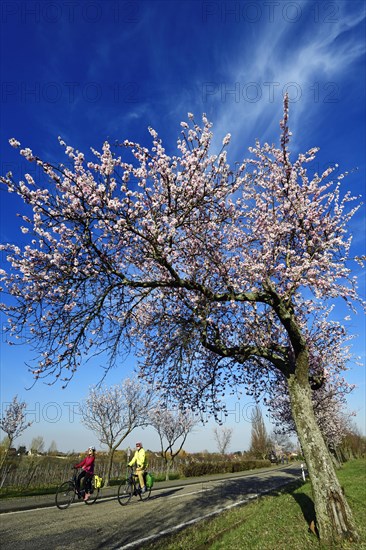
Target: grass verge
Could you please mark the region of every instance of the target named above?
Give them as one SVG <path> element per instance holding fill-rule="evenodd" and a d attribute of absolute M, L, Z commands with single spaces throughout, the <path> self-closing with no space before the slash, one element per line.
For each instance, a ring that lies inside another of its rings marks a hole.
<path fill-rule="evenodd" d="M 287 486 L 284 490 L 269 496 L 260 497 L 257 501 L 224 513 L 212 519 L 201 522 L 174 535 L 163 538 L 155 542 L 142 546 L 142 550 L 239 550 L 319 550 L 319 541 L 309 530 L 309 522 L 313 515 L 313 506 L 310 483 L 306 482 L 300 486 L 293 485 Z M 361 459 L 347 462 L 337 473 L 349 504 L 351 506 L 362 541 L 356 544 L 345 543 L 341 546 L 342 550 L 366 550 L 366 500 L 365 496 L 366 466 L 366 460 Z"/>
<path fill-rule="evenodd" d="M 58 485 L 50 485 L 46 487 L 29 488 L 27 489 L 20 487 L 12 487 L 0 490 L 0 499 L 18 498 L 32 496 L 39 496 L 51 494 L 55 494 L 57 489 Z"/>

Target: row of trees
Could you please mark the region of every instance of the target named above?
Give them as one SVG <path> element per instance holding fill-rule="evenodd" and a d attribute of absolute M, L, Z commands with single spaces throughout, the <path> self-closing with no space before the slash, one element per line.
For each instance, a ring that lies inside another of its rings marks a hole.
<path fill-rule="evenodd" d="M 253 411 L 251 418 L 252 427 L 251 428 L 251 438 L 249 450 L 245 452 L 249 456 L 253 458 L 263 459 L 268 458 L 271 453 L 274 449 L 281 450 L 281 453 L 287 454 L 294 450 L 294 445 L 287 434 L 279 434 L 274 432 L 270 435 L 268 435 L 260 407 L 256 406 Z M 213 436 L 220 454 L 225 455 L 232 441 L 233 429 L 225 426 L 216 426 L 213 431 Z"/>
<path fill-rule="evenodd" d="M 125 379 L 122 383 L 109 387 L 95 387 L 91 388 L 87 397 L 81 404 L 79 409 L 82 423 L 96 435 L 100 444 L 106 446 L 108 454 L 108 464 L 105 479 L 105 485 L 109 485 L 114 453 L 131 432 L 138 427 L 152 426 L 156 431 L 159 437 L 160 453 L 166 464 L 166 479 L 169 479 L 169 471 L 175 458 L 182 449 L 188 435 L 198 422 L 198 418 L 188 411 L 182 411 L 177 408 L 168 409 L 156 391 L 151 387 L 135 379 Z M 7 435 L 5 450 L 2 454 L 0 468 L 2 467 L 15 439 L 20 436 L 31 423 L 27 422 L 25 413 L 26 403 L 20 401 L 15 397 L 7 409 L 1 421 L 0 427 Z M 31 452 L 40 453 L 44 451 L 44 441 L 42 435 L 32 439 Z"/>
<path fill-rule="evenodd" d="M 40 435 L 33 437 L 30 444 L 28 450 L 25 445 L 21 445 L 17 447 L 10 447 L 8 452 L 12 452 L 18 455 L 44 455 L 46 454 L 52 456 L 52 455 L 63 454 L 58 451 L 57 443 L 54 439 L 52 441 L 47 449 L 45 444 L 44 437 Z M 0 444 L 2 449 L 9 449 L 9 439 L 6 435 Z"/>
<path fill-rule="evenodd" d="M 242 389 L 256 398 L 266 395 L 277 403 L 285 393 L 311 479 L 318 531 L 323 543 L 338 543 L 342 538 L 359 539 L 356 527 L 314 412 L 313 389 L 338 376 L 349 356 L 343 326 L 331 320 L 330 309 L 339 298 L 350 305 L 360 302 L 351 268 L 350 239 L 346 228 L 358 207 L 349 191 L 341 196 L 340 184 L 343 176 L 328 180 L 335 168 L 313 173 L 306 167 L 316 158 L 316 147 L 292 159 L 289 148 L 288 101 L 285 97 L 279 148 L 258 142 L 250 150 L 252 156 L 231 167 L 226 160 L 230 134 L 225 135 L 220 152 L 213 154 L 212 125 L 204 115 L 200 126 L 191 114 L 183 124 L 176 151 L 168 154 L 156 131 L 151 128 L 152 148 L 126 140 L 115 153 L 107 141 L 91 160 L 61 141 L 68 164 L 51 165 L 11 138 L 11 143 L 27 161 L 37 164 L 47 178 L 47 186 L 26 173 L 25 180 L 16 181 L 11 173 L 1 179 L 10 192 L 18 194 L 23 203 L 23 234 L 30 237 L 24 249 L 11 243 L 0 246 L 6 251 L 10 269 L 0 272 L 0 276 L 11 298 L 4 306 L 13 336 L 27 332 L 40 359 L 32 370 L 36 379 L 49 375 L 67 384 L 86 355 L 106 353 L 110 366 L 132 349 L 139 351 L 141 376 L 154 382 L 172 402 L 179 401 L 183 407 L 220 414 L 225 407 L 221 396 Z M 341 359 L 322 354 L 338 338 Z"/>
<path fill-rule="evenodd" d="M 108 462 L 106 472 L 106 486 L 109 483 L 115 452 L 130 433 L 136 428 L 150 425 L 154 427 L 159 437 L 160 455 L 165 460 L 167 481 L 175 459 L 180 453 L 190 432 L 198 422 L 198 418 L 187 412 L 166 409 L 151 388 L 134 379 L 127 379 L 123 383 L 110 387 L 91 388 L 88 397 L 81 403 L 80 412 L 83 424 L 96 435 L 100 444 L 107 447 Z M 274 451 L 279 455 L 287 454 L 295 448 L 289 436 L 295 434 L 292 421 L 280 423 L 277 414 L 277 431 L 268 436 L 260 407 L 256 406 L 251 415 L 251 441 L 248 456 L 261 459 L 267 458 Z M 351 426 L 349 419 L 342 410 L 342 418 L 348 418 L 347 422 L 339 424 L 339 410 L 335 409 L 332 414 L 328 413 L 328 423 L 322 430 L 325 437 L 334 432 L 334 427 L 339 428 L 335 438 L 330 439 L 329 445 L 334 455 L 339 461 L 360 454 L 360 435 L 355 428 Z M 18 403 L 16 396 L 1 420 L 1 427 L 8 434 L 1 446 L 3 450 L 1 454 L 3 463 L 14 441 L 30 424 L 25 421 L 25 413 L 19 414 L 19 410 L 25 411 L 25 403 Z M 213 438 L 220 454 L 225 455 L 231 443 L 233 433 L 233 429 L 223 425 L 213 428 Z M 42 454 L 45 450 L 45 444 L 42 435 L 32 438 L 30 448 L 31 454 Z M 56 454 L 57 446 L 53 440 L 47 454 Z M 23 446 L 18 449 L 18 454 L 25 454 L 27 448 Z M 331 398 L 322 391 L 323 402 L 327 404 L 327 397 Z"/>

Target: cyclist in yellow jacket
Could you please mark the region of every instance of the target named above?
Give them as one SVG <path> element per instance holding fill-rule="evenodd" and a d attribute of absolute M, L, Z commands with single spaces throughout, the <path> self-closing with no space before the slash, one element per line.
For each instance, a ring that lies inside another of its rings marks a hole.
<path fill-rule="evenodd" d="M 144 479 L 144 474 L 146 470 L 146 454 L 141 442 L 137 442 L 136 445 L 136 450 L 134 456 L 128 465 L 133 466 L 136 462 L 136 473 L 138 476 L 139 481 L 142 493 L 146 492 L 145 480 Z"/>

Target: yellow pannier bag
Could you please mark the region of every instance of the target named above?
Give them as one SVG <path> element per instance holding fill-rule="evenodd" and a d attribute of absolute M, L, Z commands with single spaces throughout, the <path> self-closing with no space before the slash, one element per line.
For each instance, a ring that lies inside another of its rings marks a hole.
<path fill-rule="evenodd" d="M 97 476 L 99 475 L 94 475 L 94 486 L 95 488 L 99 488 L 102 487 L 103 480 L 102 477 Z"/>

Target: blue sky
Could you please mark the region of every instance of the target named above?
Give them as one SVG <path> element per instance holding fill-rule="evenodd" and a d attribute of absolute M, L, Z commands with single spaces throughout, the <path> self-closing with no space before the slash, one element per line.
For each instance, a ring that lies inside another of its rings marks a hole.
<path fill-rule="evenodd" d="M 242 160 L 255 139 L 278 143 L 283 94 L 288 91 L 290 99 L 290 127 L 294 134 L 292 146 L 295 153 L 317 145 L 321 148 L 315 170 L 338 162 L 340 171 L 357 170 L 344 180 L 345 187 L 365 197 L 365 3 L 357 1 L 221 1 L 217 0 L 171 1 L 148 0 L 136 1 L 94 0 L 6 1 L 0 6 L 1 36 L 1 100 L 0 171 L 21 174 L 31 169 L 8 144 L 8 139 L 14 137 L 41 157 L 58 161 L 62 153 L 57 140 L 59 135 L 69 144 L 85 152 L 91 147 L 100 149 L 104 140 L 137 140 L 146 145 L 150 143 L 147 127 L 152 125 L 173 149 L 180 130 L 179 124 L 192 111 L 198 120 L 204 111 L 212 121 L 218 145 L 229 131 L 232 135 L 230 157 L 232 161 Z M 86 396 L 89 385 L 98 382 L 100 375 L 99 362 L 95 361 L 83 367 L 66 390 L 38 383 L 27 391 L 33 382 L 24 364 L 32 358 L 26 346 L 9 348 L 1 341 L 1 399 L 5 405 L 16 394 L 28 403 L 29 418 L 35 422 L 16 443 L 28 445 L 33 437 L 43 434 L 47 448 L 54 439 L 61 450 L 82 449 L 93 442 L 94 436 L 81 427 L 75 414 L 77 401 Z M 250 439 L 249 411 L 251 404 L 247 401 L 230 403 L 229 423 L 234 429 L 232 450 L 246 449 Z M 1 242 L 22 242 L 15 214 L 22 208 L 16 198 L 1 190 Z M 365 433 L 365 368 L 353 366 L 347 378 L 358 385 L 350 401 L 350 408 L 358 410 L 357 423 Z M 205 429 L 198 427 L 186 444 L 187 450 L 215 450 L 210 423 Z M 365 210 L 363 206 L 352 222 L 354 254 L 365 254 Z M 354 341 L 354 353 L 365 359 L 365 318 L 360 312 L 349 324 L 350 331 L 358 336 Z M 123 367 L 111 371 L 106 383 L 115 383 L 134 369 L 135 361 L 132 356 Z M 144 440 L 146 446 L 156 448 L 156 439 L 152 431 L 134 432 L 126 444 L 134 444 L 135 438 Z M 355 273 L 359 276 L 361 293 L 365 296 L 365 273 L 355 266 Z"/>

